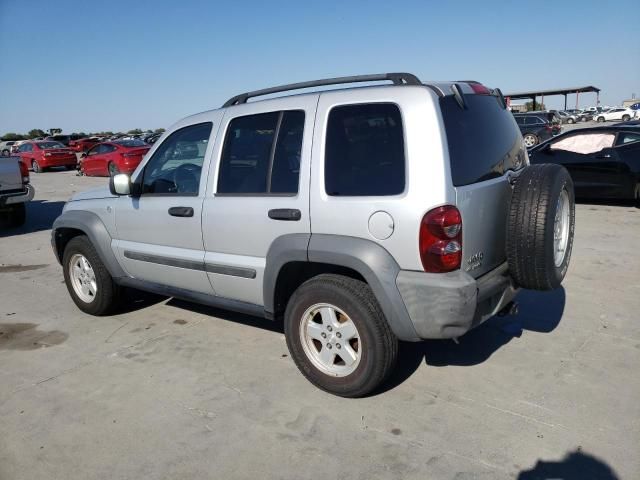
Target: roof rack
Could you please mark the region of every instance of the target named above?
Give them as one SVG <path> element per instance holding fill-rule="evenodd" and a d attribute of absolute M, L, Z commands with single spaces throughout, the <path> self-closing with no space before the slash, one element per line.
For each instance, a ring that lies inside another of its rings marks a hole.
<path fill-rule="evenodd" d="M 268 88 L 244 93 L 233 97 L 223 104 L 223 108 L 235 105 L 247 103 L 249 98 L 293 90 L 310 88 L 322 86 L 364 82 L 389 81 L 396 85 L 423 85 L 415 75 L 408 73 L 384 73 L 382 74 L 377 74 L 353 76 L 341 77 L 296 83 Z"/>

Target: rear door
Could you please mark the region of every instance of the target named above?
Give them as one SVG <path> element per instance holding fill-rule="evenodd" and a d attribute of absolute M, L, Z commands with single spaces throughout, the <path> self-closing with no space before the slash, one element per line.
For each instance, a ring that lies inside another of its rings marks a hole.
<path fill-rule="evenodd" d="M 203 237 L 205 249 L 205 267 L 216 294 L 222 297 L 255 305 L 264 305 L 263 280 L 267 254 L 273 242 L 284 235 L 310 233 L 309 202 L 309 175 L 314 118 L 318 96 L 310 95 L 257 102 L 236 106 L 226 110 L 214 152 L 213 163 L 218 168 L 210 176 L 210 184 L 203 208 Z"/>
<path fill-rule="evenodd" d="M 463 269 L 473 276 L 478 277 L 505 262 L 506 230 L 511 193 L 508 172 L 519 168 L 525 164 L 526 155 L 521 134 L 513 117 L 502 105 L 498 98 L 490 95 L 466 94 L 465 98 L 466 108 L 461 108 L 452 95 L 439 99 L 448 143 L 452 182 L 456 190 L 458 208 L 462 214 L 463 232 Z"/>
<path fill-rule="evenodd" d="M 88 151 L 86 155 L 82 160 L 82 168 L 85 174 L 90 175 L 100 174 L 99 167 L 101 163 L 101 153 L 103 148 L 103 144 L 98 144 L 93 147 Z"/>

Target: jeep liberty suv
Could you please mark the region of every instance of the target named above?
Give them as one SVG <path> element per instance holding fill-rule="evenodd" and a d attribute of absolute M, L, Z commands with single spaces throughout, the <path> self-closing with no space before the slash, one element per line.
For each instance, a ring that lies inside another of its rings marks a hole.
<path fill-rule="evenodd" d="M 400 341 L 456 338 L 511 305 L 519 288 L 546 290 L 558 288 L 568 268 L 574 232 L 574 192 L 567 170 L 557 165 L 530 165 L 523 139 L 501 93 L 477 82 L 423 83 L 412 74 L 394 73 L 313 81 L 245 93 L 232 98 L 221 107 L 180 120 L 163 134 L 130 177 L 122 174 L 111 177 L 109 186 L 74 195 L 52 227 L 52 245 L 71 297 L 83 312 L 102 316 L 115 310 L 123 287 L 131 287 L 272 319 L 284 318 L 285 336 L 292 358 L 304 376 L 321 389 L 345 397 L 365 396 L 381 384 L 393 369 Z M 273 98 L 275 94 L 316 88 L 312 92 Z M 318 91 L 318 87 L 341 84 L 346 88 Z"/>

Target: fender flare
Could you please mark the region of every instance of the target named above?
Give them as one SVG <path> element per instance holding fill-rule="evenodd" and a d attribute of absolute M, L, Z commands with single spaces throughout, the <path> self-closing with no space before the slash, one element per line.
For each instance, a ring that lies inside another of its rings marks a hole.
<path fill-rule="evenodd" d="M 292 234 L 279 237 L 274 241 L 267 254 L 263 287 L 265 311 L 273 314 L 275 288 L 280 270 L 286 263 L 297 261 L 328 264 L 350 268 L 360 274 L 366 281 L 372 290 L 393 332 L 399 339 L 407 341 L 416 341 L 420 339 L 414 327 L 396 284 L 396 279 L 401 268 L 387 250 L 373 241 L 349 236 L 318 234 Z"/>
<path fill-rule="evenodd" d="M 115 279 L 128 276 L 120 265 L 111 247 L 112 238 L 103 222 L 95 213 L 82 210 L 69 210 L 64 212 L 53 222 L 51 237 L 51 241 L 53 249 L 59 263 L 62 263 L 62 253 L 58 247 L 58 242 L 61 240 L 60 229 L 69 228 L 81 231 L 88 236 L 92 244 L 96 250 L 101 260 L 111 275 Z"/>

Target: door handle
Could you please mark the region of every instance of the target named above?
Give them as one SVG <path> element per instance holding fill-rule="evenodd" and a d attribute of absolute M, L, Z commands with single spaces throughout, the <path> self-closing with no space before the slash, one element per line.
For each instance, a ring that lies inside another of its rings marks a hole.
<path fill-rule="evenodd" d="M 297 209 L 272 209 L 268 211 L 268 215 L 270 219 L 288 221 L 299 221 L 301 218 L 301 211 Z"/>
<path fill-rule="evenodd" d="M 193 217 L 194 215 L 194 209 L 191 207 L 172 207 L 168 209 L 168 211 L 169 215 L 177 217 Z"/>
<path fill-rule="evenodd" d="M 599 154 L 601 155 L 596 155 L 596 157 L 594 158 L 603 159 L 611 158 L 611 154 Z"/>

